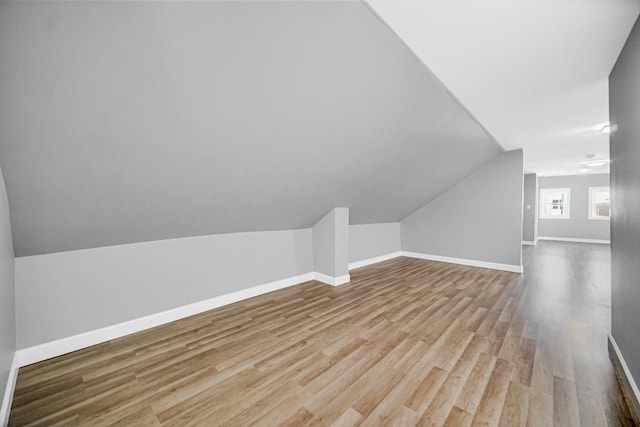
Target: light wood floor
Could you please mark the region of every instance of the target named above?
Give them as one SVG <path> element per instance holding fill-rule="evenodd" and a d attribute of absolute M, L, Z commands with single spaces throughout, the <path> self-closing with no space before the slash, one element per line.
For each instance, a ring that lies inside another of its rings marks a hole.
<path fill-rule="evenodd" d="M 533 248 L 525 248 L 525 275 L 405 258 L 400 258 L 353 271 L 351 284 L 335 288 L 312 281 L 20 369 L 9 425 L 164 425 L 168 426 L 331 425 L 413 425 L 596 426 L 633 424 L 622 400 L 608 356 L 606 339 L 609 326 L 609 246 L 544 242 Z"/>

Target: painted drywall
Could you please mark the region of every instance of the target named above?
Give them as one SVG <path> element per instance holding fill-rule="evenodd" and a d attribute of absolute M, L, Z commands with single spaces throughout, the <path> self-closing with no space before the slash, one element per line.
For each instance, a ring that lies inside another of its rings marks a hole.
<path fill-rule="evenodd" d="M 612 209 L 611 230 L 612 280 L 612 334 L 636 383 L 640 385 L 640 341 L 637 336 L 640 329 L 640 238 L 640 156 L 640 93 L 640 23 L 636 22 L 635 26 L 610 76 L 610 120 L 616 129 L 610 136 Z"/>
<path fill-rule="evenodd" d="M 343 276 L 348 273 L 349 253 L 349 208 L 334 208 L 312 227 L 313 253 L 313 263 L 314 271 L 334 278 Z"/>
<path fill-rule="evenodd" d="M 313 261 L 313 266 L 314 270 L 322 274 L 334 277 L 335 265 L 335 234 L 336 214 L 335 209 L 332 209 L 315 224 L 312 229 Z"/>
<path fill-rule="evenodd" d="M 335 277 L 343 277 L 348 274 L 349 270 L 348 266 L 349 262 L 349 232 L 350 210 L 349 208 L 334 208 L 336 221 L 335 224 L 335 248 L 334 252 L 335 260 L 335 268 L 334 273 Z"/>
<path fill-rule="evenodd" d="M 537 214 L 538 198 L 538 179 L 537 174 L 533 173 L 529 174 L 525 174 L 524 179 L 523 217 L 523 231 L 522 240 L 528 242 L 534 242 L 537 240 L 538 232 Z"/>
<path fill-rule="evenodd" d="M 313 272 L 312 237 L 311 229 L 298 230 L 225 234 L 133 244 L 16 258 L 16 314 L 17 346 L 20 349 L 89 331 L 277 280 Z"/>
<path fill-rule="evenodd" d="M 334 206 L 350 206 L 352 224 L 400 221 L 502 150 L 403 43 L 360 2 L 289 2 L 175 1 L 103 2 L 30 1 L 0 3 L 0 158 L 6 177 L 17 257 L 22 256 L 163 239 L 234 232 L 309 228 Z"/>
<path fill-rule="evenodd" d="M 546 237 L 589 239 L 610 241 L 610 220 L 588 220 L 589 208 L 588 204 L 589 198 L 589 187 L 602 186 L 609 186 L 609 174 L 594 174 L 592 175 L 583 175 L 548 177 L 539 177 L 539 189 L 550 188 L 570 188 L 570 219 L 538 219 L 538 236 Z"/>
<path fill-rule="evenodd" d="M 363 225 L 350 225 L 349 230 L 349 262 L 354 262 L 377 257 L 401 251 L 400 222 L 396 223 L 365 224 Z"/>
<path fill-rule="evenodd" d="M 517 266 L 521 266 L 522 216 L 523 194 L 523 150 L 513 150 L 498 155 L 450 189 L 402 221 L 401 226 L 402 250 L 411 252 Z"/>
<path fill-rule="evenodd" d="M 8 202 L 6 190 L 2 173 L 0 169 L 0 404 L 5 390 L 16 348 L 15 329 L 15 306 L 14 283 L 14 255 Z"/>

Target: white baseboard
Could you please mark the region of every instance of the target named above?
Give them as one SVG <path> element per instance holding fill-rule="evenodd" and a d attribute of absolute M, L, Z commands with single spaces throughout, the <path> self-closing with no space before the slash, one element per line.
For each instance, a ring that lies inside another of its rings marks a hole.
<path fill-rule="evenodd" d="M 350 282 L 350 277 L 349 273 L 339 277 L 334 277 L 316 272 L 309 273 L 272 282 L 202 301 L 109 326 L 19 350 L 15 353 L 21 367 L 81 349 L 148 329 L 236 302 L 312 280 L 316 280 L 332 286 L 337 286 Z M 517 266 L 410 252 L 403 251 L 361 261 L 352 264 L 358 266 L 367 265 L 400 256 L 404 256 L 442 262 L 521 273 L 523 267 Z"/>
<path fill-rule="evenodd" d="M 326 275 L 321 273 L 315 272 L 314 275 L 314 279 L 316 280 L 332 286 L 338 286 L 350 282 L 350 275 L 348 274 L 342 276 L 336 277 Z"/>
<path fill-rule="evenodd" d="M 539 236 L 537 240 L 558 241 L 566 242 L 585 243 L 608 244 L 610 244 L 610 240 L 594 239 L 575 238 L 553 237 L 543 236 Z"/>
<path fill-rule="evenodd" d="M 91 331 L 86 332 L 24 349 L 18 350 L 20 366 L 24 366 L 124 336 L 197 314 L 229 304 L 316 279 L 316 272 L 309 273 L 263 284 L 250 288 L 161 312 Z"/>
<path fill-rule="evenodd" d="M 387 254 L 375 257 L 353 262 L 349 263 L 348 269 L 351 270 L 363 267 L 391 259 L 398 257 L 402 255 L 402 251 L 398 251 Z"/>
<path fill-rule="evenodd" d="M 407 251 L 399 251 L 384 255 L 351 263 L 349 265 L 349 270 L 351 270 L 395 258 L 401 256 L 456 264 L 470 266 L 493 269 L 513 272 L 522 273 L 522 266 L 504 264 L 481 261 L 465 259 L 419 253 Z"/>
<path fill-rule="evenodd" d="M 527 241 L 523 240 L 522 243 L 522 245 L 532 246 L 536 245 L 537 241 Z"/>
<path fill-rule="evenodd" d="M 627 364 L 615 340 L 611 334 L 608 338 L 610 353 L 614 359 L 614 363 L 616 363 L 623 378 L 624 386 L 627 390 L 627 394 L 634 408 L 636 416 L 640 415 L 640 391 L 634 379 L 631 374 Z"/>
<path fill-rule="evenodd" d="M 15 352 L 10 370 L 1 406 L 0 407 L 0 426 L 7 426 L 13 397 L 17 378 L 18 370 L 20 366 L 19 355 Z"/>
<path fill-rule="evenodd" d="M 349 274 L 338 277 L 334 277 L 315 272 L 305 274 L 275 281 L 183 306 L 113 325 L 23 349 L 17 351 L 20 366 L 24 366 L 118 338 L 158 326 L 233 303 L 312 280 L 316 280 L 332 286 L 338 286 L 350 281 Z"/>
<path fill-rule="evenodd" d="M 523 269 L 521 265 L 516 265 L 504 264 L 481 261 L 456 258 L 444 256 L 425 254 L 412 252 L 402 251 L 403 256 L 428 260 L 476 267 L 492 269 L 513 272 L 518 273 L 522 273 Z"/>

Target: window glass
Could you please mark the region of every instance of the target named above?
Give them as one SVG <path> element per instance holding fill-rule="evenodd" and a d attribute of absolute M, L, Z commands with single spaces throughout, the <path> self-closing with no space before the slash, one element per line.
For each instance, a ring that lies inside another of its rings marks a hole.
<path fill-rule="evenodd" d="M 570 219 L 570 189 L 566 188 L 552 188 L 550 189 L 540 189 L 540 210 L 539 214 L 540 218 L 555 219 Z"/>
<path fill-rule="evenodd" d="M 608 220 L 610 217 L 610 191 L 609 187 L 589 187 L 589 219 L 601 219 Z"/>

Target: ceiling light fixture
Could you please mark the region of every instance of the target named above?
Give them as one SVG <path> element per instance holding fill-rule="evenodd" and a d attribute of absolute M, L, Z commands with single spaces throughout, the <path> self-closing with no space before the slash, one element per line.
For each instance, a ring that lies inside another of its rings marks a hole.
<path fill-rule="evenodd" d="M 604 161 L 595 161 L 586 163 L 586 166 L 589 167 L 598 167 L 606 164 L 608 162 L 603 160 Z"/>
<path fill-rule="evenodd" d="M 577 171 L 581 174 L 585 174 L 589 172 L 589 169 L 585 168 L 582 168 Z"/>

